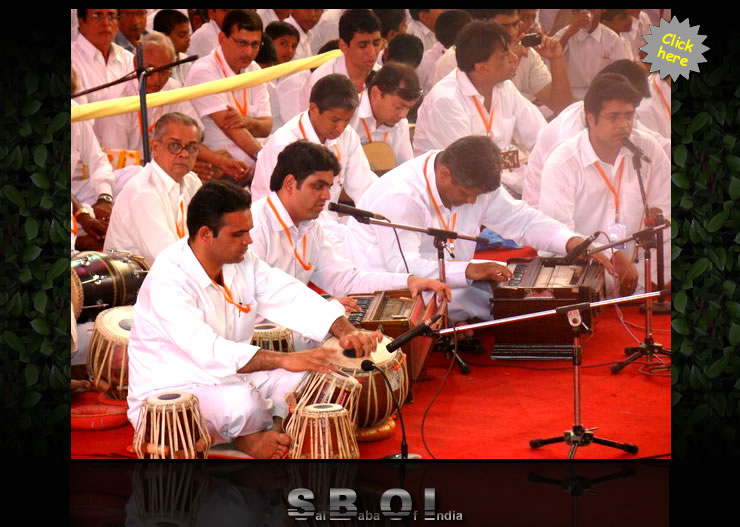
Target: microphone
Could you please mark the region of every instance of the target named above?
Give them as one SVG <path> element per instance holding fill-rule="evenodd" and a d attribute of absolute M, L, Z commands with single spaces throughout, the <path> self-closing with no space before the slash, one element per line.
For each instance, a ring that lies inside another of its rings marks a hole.
<path fill-rule="evenodd" d="M 574 263 L 577 258 L 582 255 L 586 253 L 590 244 L 598 237 L 599 232 L 597 231 L 590 236 L 585 240 L 578 245 L 572 250 L 564 257 L 564 261 L 566 264 L 570 264 Z"/>
<path fill-rule="evenodd" d="M 442 316 L 440 313 L 432 317 L 423 323 L 416 326 L 410 330 L 402 334 L 386 346 L 387 352 L 393 352 L 414 338 L 430 330 L 430 326 L 439 320 Z"/>
<path fill-rule="evenodd" d="M 334 212 L 347 214 L 357 218 L 369 218 L 379 220 L 387 220 L 387 218 L 379 214 L 338 203 L 330 202 L 328 205 L 328 209 Z"/>
<path fill-rule="evenodd" d="M 623 140 L 623 144 L 627 149 L 631 151 L 633 155 L 651 164 L 651 161 L 640 148 L 633 143 L 627 136 Z"/>
<path fill-rule="evenodd" d="M 368 359 L 362 361 L 361 365 L 361 369 L 366 372 L 372 371 L 372 370 L 376 368 L 376 366 L 374 362 Z"/>

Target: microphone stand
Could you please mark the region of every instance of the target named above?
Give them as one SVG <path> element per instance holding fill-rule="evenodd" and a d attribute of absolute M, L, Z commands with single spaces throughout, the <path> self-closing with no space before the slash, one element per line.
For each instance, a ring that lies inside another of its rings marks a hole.
<path fill-rule="evenodd" d="M 434 245 L 437 249 L 437 253 L 439 270 L 439 280 L 446 284 L 446 272 L 444 254 L 444 249 L 448 249 L 448 240 L 455 239 L 461 239 L 478 242 L 484 242 L 485 238 L 459 234 L 453 231 L 431 228 L 424 228 L 378 220 L 362 216 L 353 216 L 358 222 L 386 227 L 397 228 L 404 230 L 423 233 L 434 237 Z M 462 374 L 468 374 L 470 370 L 469 366 L 464 362 L 457 352 L 454 346 L 447 346 L 447 350 L 452 354 L 460 369 Z M 454 255 L 450 250 L 450 254 L 454 257 Z"/>
<path fill-rule="evenodd" d="M 573 363 L 574 379 L 574 426 L 561 436 L 544 439 L 534 439 L 530 441 L 530 448 L 536 448 L 553 443 L 564 442 L 570 445 L 568 459 L 573 459 L 578 447 L 595 443 L 623 450 L 629 453 L 636 454 L 638 450 L 638 446 L 596 437 L 592 434 L 595 428 L 587 429 L 581 424 L 581 415 L 580 406 L 581 400 L 580 377 L 581 353 L 580 336 L 583 332 L 583 328 L 581 312 L 602 306 L 658 297 L 666 292 L 661 291 L 595 302 L 591 303 L 587 302 L 563 306 L 551 310 L 531 313 L 500 319 L 435 331 L 438 335 L 444 335 L 470 329 L 476 329 L 558 314 L 567 314 L 570 325 L 573 329 L 574 347 Z"/>

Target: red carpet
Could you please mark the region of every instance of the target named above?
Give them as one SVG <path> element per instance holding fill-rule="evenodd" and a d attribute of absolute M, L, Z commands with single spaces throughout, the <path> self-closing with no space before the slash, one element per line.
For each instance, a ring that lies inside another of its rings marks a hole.
<path fill-rule="evenodd" d="M 569 448 L 566 444 L 553 444 L 534 450 L 529 447 L 529 439 L 560 436 L 574 424 L 573 379 L 571 363 L 567 361 L 493 361 L 486 355 L 462 354 L 473 370 L 469 375 L 462 375 L 456 365 L 427 416 L 424 432 L 427 445 L 436 458 L 456 458 L 565 459 Z M 630 365 L 617 375 L 610 374 L 608 365 L 592 368 L 588 366 L 619 361 L 624 358 L 623 348 L 635 343 L 619 322 L 614 306 L 603 310 L 595 325 L 594 336 L 585 341 L 581 374 L 581 421 L 587 427 L 598 427 L 595 436 L 638 445 L 641 450 L 634 456 L 618 450 L 595 444 L 579 447 L 576 458 L 630 459 L 670 454 L 670 372 L 655 376 L 640 372 L 642 364 Z M 403 407 L 410 451 L 431 459 L 421 439 L 421 419 L 448 368 L 449 362 L 443 353 L 432 353 L 427 363 L 427 379 L 418 385 L 414 402 Z M 133 427 L 127 425 L 116 429 L 93 431 L 72 430 L 72 458 L 107 458 L 134 457 L 127 449 L 133 437 Z M 360 443 L 361 457 L 369 460 L 400 451 L 401 428 L 399 423 L 392 438 L 374 443 Z M 670 348 L 670 316 L 653 316 L 655 340 Z M 643 326 L 644 319 L 636 306 L 622 307 L 626 321 Z M 97 402 L 97 394 L 88 393 L 73 398 L 73 407 L 83 401 Z M 643 330 L 630 327 L 638 339 L 643 339 Z M 483 342 L 490 341 L 490 337 L 481 334 Z"/>

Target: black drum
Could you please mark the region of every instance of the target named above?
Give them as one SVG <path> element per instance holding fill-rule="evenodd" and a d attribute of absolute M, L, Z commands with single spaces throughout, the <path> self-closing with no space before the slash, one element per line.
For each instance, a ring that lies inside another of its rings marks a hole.
<path fill-rule="evenodd" d="M 71 268 L 76 274 L 82 287 L 82 301 L 81 313 L 77 320 L 81 323 L 94 320 L 100 312 L 109 308 L 134 304 L 139 290 L 148 271 L 148 266 L 143 258 L 124 251 L 113 251 L 109 253 L 86 251 L 74 255 L 71 260 Z"/>

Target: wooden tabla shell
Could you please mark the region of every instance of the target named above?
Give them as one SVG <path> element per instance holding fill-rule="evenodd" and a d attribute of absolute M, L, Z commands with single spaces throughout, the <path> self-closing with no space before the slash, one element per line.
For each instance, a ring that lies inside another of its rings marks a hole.
<path fill-rule="evenodd" d="M 289 454 L 292 459 L 359 459 L 359 450 L 347 409 L 337 404 L 320 403 L 305 406 L 299 410 L 289 423 L 286 431 L 293 440 Z"/>
<path fill-rule="evenodd" d="M 187 459 L 206 458 L 212 441 L 207 429 L 205 420 L 201 414 L 197 395 L 181 392 L 169 392 L 151 396 L 145 401 L 134 437 L 133 448 L 139 459 Z"/>
<path fill-rule="evenodd" d="M 87 368 L 90 380 L 98 390 L 109 393 L 114 399 L 125 399 L 127 395 L 128 365 L 128 358 L 127 349 L 134 316 L 133 306 L 122 306 L 102 311 L 96 319 L 90 343 L 87 359 Z"/>
<path fill-rule="evenodd" d="M 271 323 L 262 323 L 256 325 L 252 339 L 252 344 L 263 349 L 281 352 L 291 352 L 295 351 L 293 341 L 293 335 L 290 329 Z"/>
<path fill-rule="evenodd" d="M 358 404 L 362 386 L 359 381 L 350 375 L 342 371 L 325 373 L 311 371 L 306 374 L 296 390 L 299 398 L 294 413 L 308 405 L 320 403 L 328 403 L 337 404 L 347 409 L 350 420 L 357 427 L 357 416 Z"/>
<path fill-rule="evenodd" d="M 373 426 L 383 422 L 395 412 L 395 407 L 392 396 L 380 373 L 376 371 L 366 372 L 362 370 L 361 365 L 365 358 L 349 358 L 344 355 L 337 339 L 333 336 L 321 346 L 335 350 L 335 354 L 329 357 L 329 361 L 335 365 L 340 371 L 350 375 L 359 381 L 362 387 L 358 403 L 358 413 L 357 422 L 359 427 Z M 385 373 L 396 397 L 401 405 L 406 398 L 409 384 L 405 354 L 399 350 L 390 354 L 385 347 L 392 341 L 385 335 L 369 358 Z"/>

